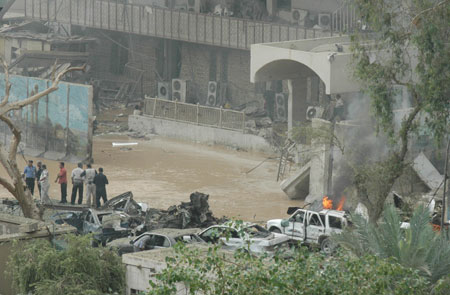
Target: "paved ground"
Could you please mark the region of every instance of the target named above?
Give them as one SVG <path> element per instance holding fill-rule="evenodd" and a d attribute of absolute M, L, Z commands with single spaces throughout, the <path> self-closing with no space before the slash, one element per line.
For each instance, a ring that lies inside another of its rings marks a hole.
<path fill-rule="evenodd" d="M 95 136 L 94 143 L 94 168 L 103 167 L 110 181 L 108 188 L 109 197 L 131 190 L 138 201 L 143 201 L 156 208 L 165 208 L 183 201 L 189 201 L 190 192 L 197 191 L 210 194 L 210 205 L 215 215 L 241 218 L 247 220 L 263 221 L 272 218 L 287 216 L 286 211 L 287 207 L 301 205 L 296 201 L 290 201 L 281 190 L 276 182 L 277 160 L 268 160 L 250 173 L 246 173 L 266 159 L 268 155 L 258 154 L 232 150 L 220 147 L 213 147 L 155 137 L 150 140 L 138 140 L 120 135 Z M 112 147 L 112 142 L 129 142 L 139 142 L 129 150 Z M 53 180 L 58 170 L 56 161 L 41 160 L 50 167 L 50 175 Z M 52 182 L 50 193 L 52 198 L 59 199 L 59 187 Z M 6 190 L 0 188 L 0 196 L 7 196 Z M 69 172 L 74 168 L 74 164 L 67 164 Z M 25 161 L 20 159 L 19 164 L 24 167 Z M 0 171 L 0 175 L 4 175 L 4 171 Z M 69 195 L 71 189 L 69 183 Z"/>

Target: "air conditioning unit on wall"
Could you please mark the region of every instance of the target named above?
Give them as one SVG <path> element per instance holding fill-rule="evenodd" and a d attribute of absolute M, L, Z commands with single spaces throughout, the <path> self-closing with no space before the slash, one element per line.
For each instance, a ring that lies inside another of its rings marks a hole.
<path fill-rule="evenodd" d="M 186 80 L 178 79 L 173 79 L 172 82 L 172 100 L 180 102 L 186 102 L 187 96 L 187 82 Z"/>
<path fill-rule="evenodd" d="M 208 84 L 208 93 L 206 101 L 206 105 L 209 106 L 216 106 L 218 102 L 218 83 L 215 81 L 209 81 Z"/>
<path fill-rule="evenodd" d="M 275 96 L 275 113 L 274 120 L 280 122 L 286 122 L 287 120 L 288 105 L 287 104 L 287 96 L 283 93 L 276 93 Z"/>
<path fill-rule="evenodd" d="M 324 108 L 315 106 L 311 106 L 307 108 L 306 118 L 307 120 L 311 120 L 314 118 L 322 118 L 322 117 L 324 113 Z"/>
<path fill-rule="evenodd" d="M 331 14 L 319 14 L 318 17 L 318 24 L 321 28 L 326 29 L 330 29 L 331 27 Z"/>
<path fill-rule="evenodd" d="M 304 10 L 298 9 L 292 9 L 291 14 L 291 18 L 292 18 L 291 22 L 294 24 L 297 24 L 301 26 L 304 26 L 305 20 L 306 15 L 307 17 L 308 12 Z"/>
<path fill-rule="evenodd" d="M 170 83 L 168 82 L 158 82 L 158 93 L 157 97 L 161 99 L 164 99 L 169 100 L 170 98 Z"/>

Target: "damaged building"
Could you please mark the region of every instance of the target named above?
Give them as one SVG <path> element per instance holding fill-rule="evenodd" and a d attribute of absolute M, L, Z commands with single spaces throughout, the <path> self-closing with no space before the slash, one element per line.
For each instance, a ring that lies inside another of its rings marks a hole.
<path fill-rule="evenodd" d="M 244 150 L 281 151 L 280 166 L 277 177 L 289 198 L 311 201 L 320 199 L 327 195 L 341 195 L 346 184 L 342 183 L 338 158 L 336 147 L 322 142 L 285 143 L 285 136 L 298 126 L 315 126 L 321 128 L 332 128 L 337 136 L 343 138 L 361 125 L 354 102 L 361 100 L 360 85 L 352 80 L 348 65 L 351 59 L 350 40 L 346 33 L 356 29 L 367 30 L 351 6 L 346 1 L 262 0 L 229 1 L 211 0 L 143 0 L 116 2 L 97 0 L 78 1 L 68 0 L 16 0 L 4 15 L 4 21 L 22 19 L 44 22 L 72 42 L 86 43 L 84 50 L 80 44 L 75 51 L 87 52 L 91 78 L 99 83 L 99 97 L 116 101 L 141 101 L 143 115 L 130 115 L 128 124 L 131 129 L 143 133 L 152 133 L 204 143 L 221 144 Z M 442 169 L 429 147 L 418 142 L 415 146 L 414 155 L 423 151 L 438 170 Z M 287 166 L 292 159 L 300 167 L 288 176 Z M 399 99 L 406 102 L 409 98 L 407 92 L 402 90 Z"/>

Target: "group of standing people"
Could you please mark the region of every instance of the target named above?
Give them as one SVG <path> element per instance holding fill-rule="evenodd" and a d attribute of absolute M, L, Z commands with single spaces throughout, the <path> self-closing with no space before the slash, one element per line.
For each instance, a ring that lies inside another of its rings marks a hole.
<path fill-rule="evenodd" d="M 108 184 L 108 179 L 103 173 L 103 168 L 99 168 L 97 172 L 89 163 L 84 171 L 82 163 L 78 163 L 77 167 L 73 169 L 71 175 L 72 185 L 71 204 L 74 205 L 78 194 L 78 203 L 80 206 L 83 202 L 83 198 L 84 186 L 86 186 L 86 193 L 87 205 L 90 207 L 100 207 L 100 200 L 107 201 L 106 185 Z M 37 170 L 33 165 L 33 161 L 30 160 L 24 170 L 24 176 L 27 188 L 33 196 L 34 194 L 35 183 L 37 183 L 42 204 L 43 203 L 50 204 L 50 200 L 48 193 L 50 185 L 49 180 L 49 173 L 46 165 L 39 162 L 37 164 Z M 67 203 L 67 187 L 68 181 L 67 172 L 64 162 L 60 162 L 59 167 L 60 169 L 55 180 L 60 186 L 61 192 L 61 201 L 58 203 Z"/>
<path fill-rule="evenodd" d="M 49 173 L 46 165 L 39 162 L 37 164 L 37 169 L 33 166 L 33 162 L 34 161 L 30 160 L 24 170 L 24 174 L 23 175 L 25 179 L 26 186 L 30 191 L 32 195 L 34 195 L 35 183 L 37 183 L 39 193 L 42 203 L 49 203 L 50 199 L 48 193 L 50 185 L 49 180 Z"/>

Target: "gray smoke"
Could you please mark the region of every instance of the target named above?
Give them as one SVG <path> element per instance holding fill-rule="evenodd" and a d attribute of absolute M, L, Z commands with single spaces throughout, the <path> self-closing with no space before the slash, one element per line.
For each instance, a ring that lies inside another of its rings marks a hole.
<path fill-rule="evenodd" d="M 333 151 L 333 164 L 332 193 L 335 199 L 339 199 L 346 188 L 352 184 L 353 178 L 353 171 L 349 164 L 358 165 L 379 161 L 385 158 L 389 154 L 390 146 L 387 136 L 381 131 L 376 133 L 376 122 L 371 112 L 371 105 L 370 98 L 366 95 L 358 93 L 350 94 L 345 97 L 347 114 L 346 116 L 347 120 L 337 123 L 335 130 L 337 136 L 342 141 L 345 148 L 344 155 L 335 147 Z M 409 99 L 400 92 L 395 97 L 394 108 L 399 110 L 394 113 L 394 125 L 399 126 L 404 117 L 407 113 L 410 103 Z"/>

